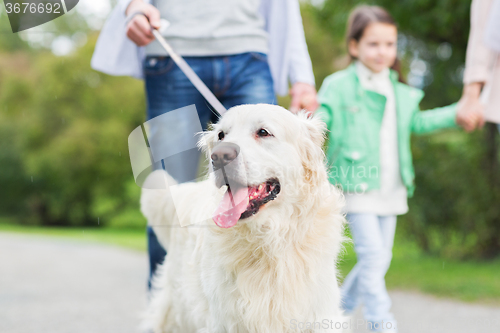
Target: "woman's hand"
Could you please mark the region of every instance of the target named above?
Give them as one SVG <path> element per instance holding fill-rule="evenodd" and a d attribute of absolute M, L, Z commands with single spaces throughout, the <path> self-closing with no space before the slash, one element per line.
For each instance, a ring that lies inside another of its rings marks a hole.
<path fill-rule="evenodd" d="M 290 90 L 291 99 L 290 112 L 296 113 L 301 110 L 305 109 L 309 111 L 313 112 L 317 109 L 319 105 L 317 99 L 316 91 L 315 87 L 309 84 L 300 82 L 295 82 L 292 86 Z"/>
<path fill-rule="evenodd" d="M 472 83 L 464 87 L 464 91 L 462 97 L 459 102 L 458 109 L 456 117 L 456 121 L 465 131 L 469 132 L 477 128 L 482 128 L 484 125 L 483 111 L 484 107 L 480 100 L 480 95 L 482 84 L 480 83 Z"/>
<path fill-rule="evenodd" d="M 151 31 L 151 27 L 158 29 L 160 28 L 160 13 L 158 9 L 152 5 L 144 3 L 142 0 L 132 0 L 127 8 L 126 13 L 127 16 L 131 15 L 135 16 L 129 21 L 126 27 L 126 36 L 139 46 L 145 46 L 152 42 L 155 38 Z M 135 14 L 139 12 L 145 15 L 136 15 Z"/>

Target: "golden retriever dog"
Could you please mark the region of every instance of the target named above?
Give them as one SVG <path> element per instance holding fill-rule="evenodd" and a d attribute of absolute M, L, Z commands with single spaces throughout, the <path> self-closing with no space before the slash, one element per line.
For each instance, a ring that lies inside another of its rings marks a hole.
<path fill-rule="evenodd" d="M 341 212 L 343 198 L 340 191 L 329 183 L 322 149 L 325 127 L 320 120 L 302 113 L 296 115 L 279 106 L 260 104 L 238 106 L 229 110 L 210 131 L 204 133 L 198 144 L 204 148 L 210 163 L 208 176 L 206 180 L 175 185 L 175 181 L 163 170 L 153 172 L 146 181 L 141 198 L 141 209 L 168 254 L 154 281 L 154 288 L 144 325 L 154 333 L 241 333 L 336 332 L 341 315 L 336 263 L 343 239 L 344 218 Z M 152 189 L 163 183 L 169 184 L 163 189 Z"/>

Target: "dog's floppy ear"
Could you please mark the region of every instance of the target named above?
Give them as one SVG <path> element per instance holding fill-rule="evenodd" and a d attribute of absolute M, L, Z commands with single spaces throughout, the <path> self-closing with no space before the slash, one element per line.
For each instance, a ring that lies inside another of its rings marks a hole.
<path fill-rule="evenodd" d="M 314 143 L 320 147 L 322 147 L 325 139 L 326 125 L 319 117 L 310 116 L 310 112 L 303 111 L 298 114 L 304 124 L 311 139 Z"/>
<path fill-rule="evenodd" d="M 324 142 L 326 126 L 322 120 L 315 117 L 309 117 L 307 112 L 299 112 L 297 115 L 301 121 L 303 129 L 303 133 L 299 139 L 300 153 L 305 173 L 305 181 L 313 185 L 319 184 L 326 176 L 326 171 L 324 161 L 324 154 L 322 148 Z"/>

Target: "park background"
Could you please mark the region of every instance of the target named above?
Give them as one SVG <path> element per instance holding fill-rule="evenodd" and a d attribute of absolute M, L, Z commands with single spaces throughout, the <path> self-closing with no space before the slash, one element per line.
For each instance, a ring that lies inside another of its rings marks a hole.
<path fill-rule="evenodd" d="M 103 20 L 117 1 L 105 0 L 82 0 L 73 11 L 51 22 L 18 34 L 12 34 L 4 6 L 0 8 L 0 232 L 19 232 L 71 238 L 77 241 L 105 242 L 144 251 L 146 246 L 145 229 L 146 222 L 139 210 L 140 189 L 134 182 L 128 153 L 127 138 L 131 131 L 145 121 L 145 99 L 143 82 L 130 78 L 109 76 L 90 69 L 90 61 Z M 387 287 L 413 290 L 470 301 L 500 304 L 500 191 L 499 136 L 495 126 L 488 124 L 485 128 L 470 134 L 460 130 L 448 130 L 443 133 L 412 138 L 417 187 L 415 196 L 409 200 L 410 213 L 399 217 L 392 264 L 387 277 Z M 408 84 L 425 90 L 426 96 L 421 105 L 423 110 L 450 104 L 460 99 L 469 25 L 470 0 L 380 0 L 376 1 L 312 0 L 301 2 L 303 21 L 318 88 L 326 76 L 348 65 L 343 36 L 349 11 L 358 3 L 377 4 L 388 9 L 399 24 L 399 54 Z M 355 255 L 351 245 L 347 245 L 340 267 L 343 277 L 355 263 Z M 289 99 L 281 98 L 279 103 L 288 108 Z"/>

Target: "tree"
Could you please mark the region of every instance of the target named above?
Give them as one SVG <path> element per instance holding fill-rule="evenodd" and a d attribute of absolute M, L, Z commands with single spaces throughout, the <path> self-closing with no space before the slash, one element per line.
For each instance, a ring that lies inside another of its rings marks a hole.
<path fill-rule="evenodd" d="M 4 213 L 17 214 L 25 221 L 47 225 L 97 225 L 99 220 L 105 222 L 132 207 L 138 212 L 139 189 L 134 183 L 128 155 L 127 139 L 130 132 L 144 121 L 144 96 L 141 82 L 135 79 L 111 77 L 94 71 L 89 66 L 95 40 L 96 35 L 79 52 L 67 57 L 55 57 L 47 51 L 34 54 L 19 53 L 10 55 L 3 55 L 8 66 L 0 66 L 0 130 L 3 148 L 0 160 L 9 173 L 0 177 L 1 192 Z"/>

